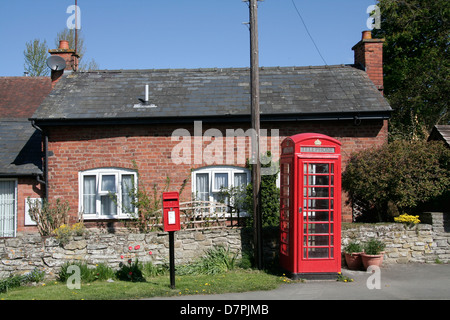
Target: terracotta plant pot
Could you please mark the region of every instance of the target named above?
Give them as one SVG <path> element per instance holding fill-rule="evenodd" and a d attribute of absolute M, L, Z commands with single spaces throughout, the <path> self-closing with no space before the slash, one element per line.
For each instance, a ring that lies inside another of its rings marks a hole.
<path fill-rule="evenodd" d="M 369 266 L 374 265 L 380 267 L 381 267 L 383 260 L 384 252 L 379 253 L 381 254 L 375 255 L 371 255 L 364 253 L 361 254 L 362 261 L 363 265 L 366 270 Z"/>
<path fill-rule="evenodd" d="M 362 261 L 361 254 L 363 253 L 345 253 L 345 260 L 347 265 L 350 270 L 360 270 L 362 265 Z"/>

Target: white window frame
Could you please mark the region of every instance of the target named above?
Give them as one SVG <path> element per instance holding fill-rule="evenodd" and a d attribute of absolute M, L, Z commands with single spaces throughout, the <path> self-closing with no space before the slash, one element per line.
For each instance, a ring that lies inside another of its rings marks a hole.
<path fill-rule="evenodd" d="M 7 236 L 3 235 L 3 230 L 1 230 L 0 237 L 0 238 L 5 237 L 16 237 L 17 233 L 18 206 L 18 179 L 14 178 L 12 179 L 0 179 L 0 181 L 9 181 L 9 182 L 13 181 L 14 183 L 14 214 L 13 212 L 14 218 L 14 224 L 11 236 Z"/>
<path fill-rule="evenodd" d="M 214 187 L 214 175 L 217 173 L 228 173 L 228 188 L 234 187 L 234 174 L 239 173 L 245 173 L 247 176 L 247 186 L 251 181 L 251 175 L 250 170 L 242 167 L 228 166 L 209 166 L 196 169 L 192 171 L 191 182 L 191 188 L 194 200 L 196 197 L 197 190 L 196 181 L 196 174 L 208 174 L 208 187 L 209 193 L 208 197 L 209 201 L 214 201 L 214 195 L 219 193 L 221 190 Z M 247 212 L 241 212 L 240 215 L 245 215 Z"/>
<path fill-rule="evenodd" d="M 132 214 L 126 212 L 122 212 L 123 207 L 122 204 L 122 176 L 127 175 L 132 175 L 134 180 L 134 187 L 138 186 L 137 173 L 135 170 L 118 168 L 97 168 L 79 172 L 79 211 L 85 220 L 112 219 L 124 219 L 133 218 Z M 117 214 L 111 215 L 101 214 L 101 197 L 103 196 L 110 195 L 108 191 L 101 190 L 102 176 L 113 175 L 115 176 L 115 185 L 117 200 Z M 84 203 L 83 184 L 85 176 L 95 176 L 95 214 L 84 213 Z M 137 212 L 137 208 L 135 208 L 135 215 Z"/>

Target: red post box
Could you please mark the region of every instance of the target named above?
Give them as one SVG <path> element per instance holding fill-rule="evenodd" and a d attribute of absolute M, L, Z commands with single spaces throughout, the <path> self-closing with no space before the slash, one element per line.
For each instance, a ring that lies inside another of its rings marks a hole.
<path fill-rule="evenodd" d="M 163 217 L 164 231 L 168 232 L 171 231 L 176 231 L 180 230 L 180 215 L 179 196 L 179 192 L 163 192 L 162 196 L 163 208 Z"/>
<path fill-rule="evenodd" d="M 281 145 L 280 174 L 280 265 L 294 278 L 331 278 L 341 271 L 341 158 L 340 149 L 341 143 L 337 140 L 321 134 L 312 133 L 296 134 L 284 140 Z"/>

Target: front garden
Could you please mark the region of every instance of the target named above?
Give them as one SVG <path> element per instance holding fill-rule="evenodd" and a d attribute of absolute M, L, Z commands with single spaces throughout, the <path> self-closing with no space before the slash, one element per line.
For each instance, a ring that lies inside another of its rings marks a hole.
<path fill-rule="evenodd" d="M 258 290 L 271 290 L 283 283 L 290 282 L 284 275 L 269 272 L 257 271 L 247 267 L 249 263 L 245 257 L 237 260 L 237 255 L 220 246 L 210 250 L 202 257 L 191 263 L 178 266 L 176 273 L 176 289 L 170 289 L 168 265 L 155 266 L 150 262 L 142 263 L 135 259 L 125 259 L 117 271 L 103 263 L 91 267 L 83 262 L 74 262 L 66 263 L 61 267 L 56 279 L 52 280 L 45 280 L 45 273 L 36 269 L 24 275 L 16 275 L 0 281 L 0 300 L 96 300 L 141 299 L 155 297 L 173 296 L 199 294 L 214 294 L 230 292 L 242 292 Z M 79 275 L 78 280 L 72 271 L 75 266 Z"/>

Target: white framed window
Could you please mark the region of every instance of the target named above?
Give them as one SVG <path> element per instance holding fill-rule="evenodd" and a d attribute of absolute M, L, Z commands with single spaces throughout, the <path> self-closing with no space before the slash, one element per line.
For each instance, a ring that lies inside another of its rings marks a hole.
<path fill-rule="evenodd" d="M 16 237 L 17 215 L 17 179 L 12 179 L 8 180 L 4 179 L 0 179 L 0 237 Z"/>
<path fill-rule="evenodd" d="M 109 219 L 128 218 L 136 209 L 132 203 L 133 190 L 137 184 L 137 173 L 133 170 L 114 168 L 101 168 L 99 169 L 93 169 L 85 171 L 79 173 L 79 209 L 85 219 Z"/>
<path fill-rule="evenodd" d="M 228 204 L 228 199 L 223 199 L 220 191 L 232 188 L 238 189 L 242 194 L 239 195 L 244 196 L 246 187 L 250 182 L 250 171 L 245 168 L 229 166 L 212 166 L 208 167 L 200 168 L 192 171 L 192 190 L 194 199 L 204 201 L 223 201 Z"/>

